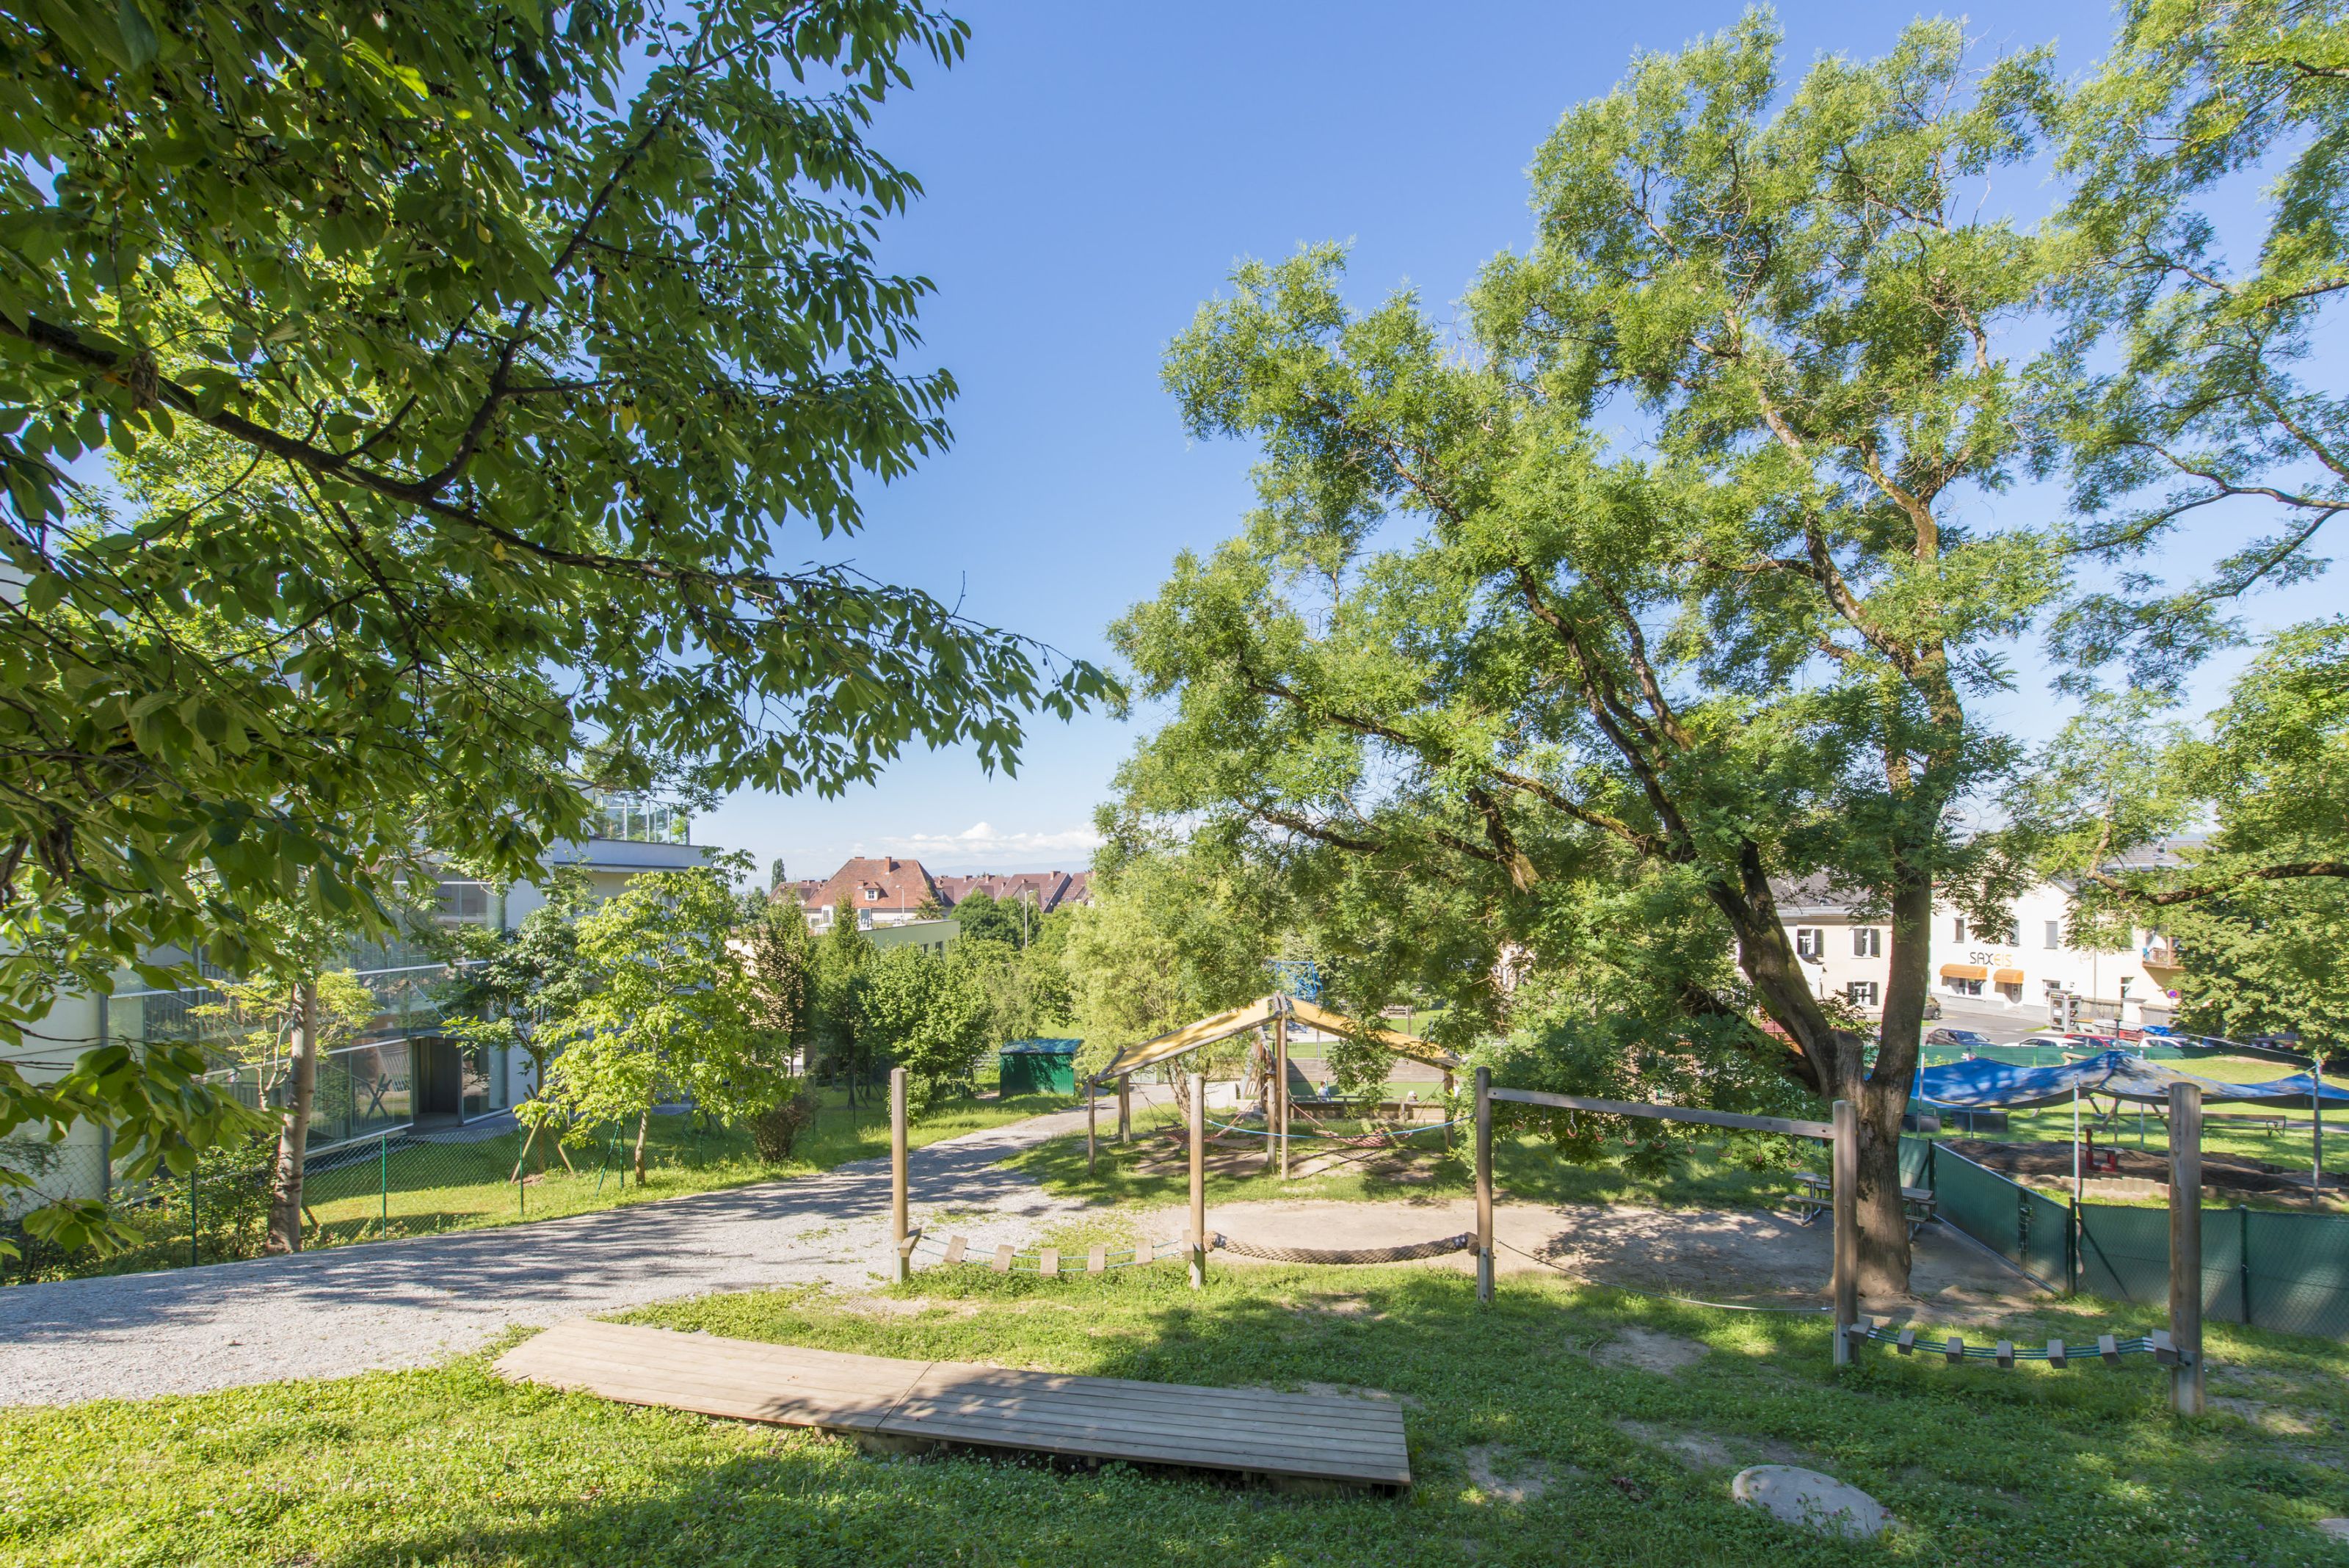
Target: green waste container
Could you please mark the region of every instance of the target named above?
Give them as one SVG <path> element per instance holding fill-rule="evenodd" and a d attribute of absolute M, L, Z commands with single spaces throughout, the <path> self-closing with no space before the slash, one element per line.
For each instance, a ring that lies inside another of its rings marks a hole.
<path fill-rule="evenodd" d="M 1029 1094 L 1073 1094 L 1076 1089 L 1075 1058 L 1082 1042 L 1077 1039 L 1048 1039 L 1039 1038 L 1009 1043 L 999 1052 L 999 1094 L 1006 1097 Z"/>

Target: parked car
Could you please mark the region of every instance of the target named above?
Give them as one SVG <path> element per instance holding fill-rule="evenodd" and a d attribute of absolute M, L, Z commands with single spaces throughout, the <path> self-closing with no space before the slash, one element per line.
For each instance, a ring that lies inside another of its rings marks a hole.
<path fill-rule="evenodd" d="M 1937 1027 L 1927 1032 L 1923 1037 L 1923 1044 L 1930 1046 L 1957 1047 L 1971 1053 L 1993 1046 L 1995 1043 L 1985 1034 L 1976 1030 L 1954 1027 Z"/>

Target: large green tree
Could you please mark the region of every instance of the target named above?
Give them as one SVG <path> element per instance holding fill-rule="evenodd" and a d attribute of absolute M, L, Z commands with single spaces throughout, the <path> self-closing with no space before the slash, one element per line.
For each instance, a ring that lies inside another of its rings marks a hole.
<path fill-rule="evenodd" d="M 903 945 L 881 953 L 857 975 L 854 992 L 862 1044 L 874 1058 L 907 1071 L 908 1116 L 918 1121 L 941 1098 L 968 1085 L 978 1057 L 992 1043 L 993 1002 L 978 957 L 963 952 L 959 943 L 944 956 Z"/>
<path fill-rule="evenodd" d="M 659 1104 L 682 1102 L 718 1120 L 739 1124 L 773 1107 L 780 1095 L 796 1091 L 786 1042 L 762 1025 L 761 1003 L 736 949 L 738 905 L 719 873 L 703 866 L 687 870 L 646 872 L 577 923 L 577 954 L 592 982 L 585 996 L 542 1024 L 538 1036 L 550 1055 L 544 1084 L 516 1113 L 527 1123 L 576 1137 L 605 1123 L 635 1123 L 634 1163 L 639 1187 L 647 1179 L 646 1142 L 650 1116 Z"/>
<path fill-rule="evenodd" d="M 41 1 L 0 16 L 0 1040 L 15 1041 L 68 983 L 103 989 L 124 963 L 157 985 L 183 981 L 194 950 L 235 971 L 282 969 L 256 909 L 295 898 L 337 926 L 383 924 L 390 889 L 428 844 L 510 878 L 589 820 L 588 783 L 837 790 L 912 742 L 968 742 L 988 765 L 1011 764 L 1026 713 L 1067 711 L 1100 682 L 926 597 L 801 558 L 860 521 L 859 483 L 896 476 L 947 441 L 947 374 L 906 365 L 926 284 L 875 263 L 876 232 L 920 187 L 864 140 L 874 107 L 919 64 L 959 57 L 964 26 L 910 0 L 710 0 L 687 9 L 625 0 L 126 1 L 97 6 Z M 0 1127 L 104 1118 L 126 1152 L 208 1137 L 222 1111 L 178 1054 L 116 1048 L 61 1084 L 35 1085 L 0 1062 Z M 99 484 L 99 453 L 120 462 L 119 487 Z"/>
<path fill-rule="evenodd" d="M 1193 432 L 1256 441 L 1262 510 L 1211 559 L 1191 558 L 1117 633 L 1148 694 L 1176 698 L 1176 715 L 1125 776 L 1137 810 L 1216 819 L 1277 853 L 1301 840 L 1360 856 L 1404 855 L 1425 877 L 1475 874 L 1529 907 L 1503 918 L 1532 933 L 1546 885 L 1591 876 L 1652 877 L 1719 924 L 1777 1036 L 1745 1030 L 1745 1046 L 1820 1095 L 1852 1098 L 1861 1115 L 1861 1280 L 1868 1290 L 1904 1290 L 1909 1263 L 1896 1155 L 1929 986 L 1928 925 L 1935 897 L 2004 897 L 2003 868 L 1961 834 L 1961 813 L 2018 761 L 1968 705 L 2008 682 L 2001 650 L 2058 590 L 2061 566 L 2042 534 L 1968 521 L 1969 502 L 2004 483 L 2020 451 L 2017 380 L 2001 337 L 2030 306 L 2040 265 L 2033 242 L 1982 201 L 1984 180 L 2027 161 L 2054 94 L 2039 56 L 1970 64 L 1956 23 L 1918 23 L 1879 60 L 1822 60 L 1781 97 L 1775 29 L 1756 17 L 1676 55 L 1641 57 L 1620 89 L 1568 112 L 1533 165 L 1537 244 L 1489 265 L 1452 332 L 1405 294 L 1364 311 L 1349 305 L 1334 251 L 1246 267 L 1170 350 L 1165 374 Z M 1892 937 L 1880 1052 L 1821 1004 L 1781 927 L 1773 877 L 1826 876 L 1889 919 Z M 1682 1005 L 1710 1016 L 1740 1002 L 1689 987 Z M 1636 439 L 1610 450 L 1602 432 L 1628 423 Z"/>
<path fill-rule="evenodd" d="M 2075 547 L 2120 568 L 2114 587 L 2084 596 L 2056 622 L 2057 646 L 2086 672 L 2118 659 L 2135 680 L 2169 690 L 2208 651 L 2244 635 L 2239 600 L 2255 588 L 2302 580 L 2324 568 L 2321 534 L 2349 504 L 2349 405 L 2334 358 L 2317 352 L 2349 296 L 2349 15 L 2336 0 L 2127 0 L 2111 52 L 2068 105 L 2059 165 L 2072 187 L 2054 229 L 2067 329 L 2043 366 L 2047 454 L 2063 468 L 2083 519 Z M 2167 585 L 2144 559 L 2181 530 L 2227 543 L 2198 580 Z"/>

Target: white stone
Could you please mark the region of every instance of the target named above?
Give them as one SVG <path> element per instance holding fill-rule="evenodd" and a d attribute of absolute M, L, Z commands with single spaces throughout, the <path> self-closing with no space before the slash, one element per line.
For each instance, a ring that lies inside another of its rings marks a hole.
<path fill-rule="evenodd" d="M 1771 1464 L 1752 1467 L 1739 1472 L 1731 1482 L 1732 1496 L 1741 1503 L 1761 1509 L 1783 1521 L 1808 1526 L 1824 1532 L 1864 1539 L 1875 1537 L 1897 1526 L 1897 1520 L 1879 1503 L 1861 1490 L 1825 1474 L 1794 1466 Z"/>
<path fill-rule="evenodd" d="M 2333 1540 L 2349 1542 L 2349 1518 L 2330 1518 L 2317 1521 L 2315 1527 L 2320 1533 Z"/>

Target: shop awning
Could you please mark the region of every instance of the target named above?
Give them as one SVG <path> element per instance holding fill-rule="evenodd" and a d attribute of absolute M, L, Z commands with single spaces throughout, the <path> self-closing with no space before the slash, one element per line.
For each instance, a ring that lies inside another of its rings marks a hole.
<path fill-rule="evenodd" d="M 2002 985 L 2022 985 L 2025 979 L 2024 971 L 2015 968 L 1998 969 L 1992 976 L 1993 982 Z"/>
<path fill-rule="evenodd" d="M 1961 979 L 1980 981 L 1988 978 L 1987 966 L 1971 964 L 1948 963 L 1941 967 L 1940 973 L 1942 979 Z"/>

